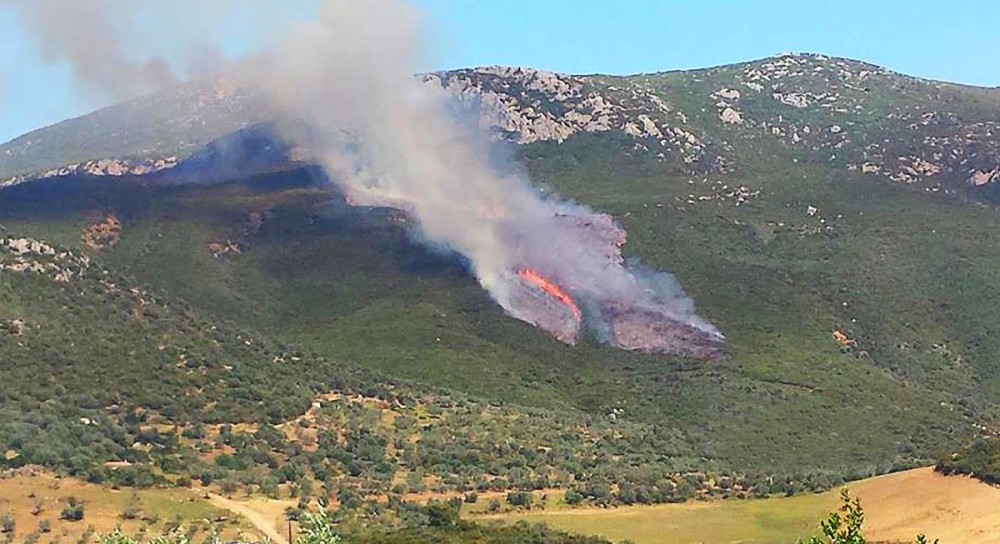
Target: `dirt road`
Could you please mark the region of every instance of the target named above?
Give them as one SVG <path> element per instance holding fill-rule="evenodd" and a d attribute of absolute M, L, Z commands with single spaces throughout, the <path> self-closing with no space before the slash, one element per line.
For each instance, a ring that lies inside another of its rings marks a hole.
<path fill-rule="evenodd" d="M 209 501 L 213 506 L 227 510 L 244 518 L 258 530 L 270 539 L 276 544 L 290 544 L 286 535 L 276 527 L 276 520 L 271 518 L 256 510 L 250 505 L 244 502 L 234 500 L 210 493 L 206 493 Z"/>

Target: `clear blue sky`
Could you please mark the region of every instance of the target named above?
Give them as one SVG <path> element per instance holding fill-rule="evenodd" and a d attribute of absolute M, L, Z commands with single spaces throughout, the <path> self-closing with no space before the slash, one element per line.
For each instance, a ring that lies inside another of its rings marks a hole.
<path fill-rule="evenodd" d="M 862 59 L 913 75 L 979 85 L 1000 86 L 1000 34 L 995 30 L 1000 18 L 1000 0 L 595 0 L 414 0 L 426 11 L 432 56 L 422 70 L 489 64 L 523 65 L 573 73 L 630 73 L 701 67 L 754 59 L 784 52 L 813 52 Z M 36 43 L 27 35 L 11 9 L 0 2 L 0 142 L 28 131 L 105 106 L 100 98 L 83 95 L 73 86 L 68 67 L 43 63 Z M 224 24 L 215 35 L 216 45 L 232 55 L 261 48 L 269 31 L 247 17 Z M 243 0 L 244 9 L 266 10 L 268 25 L 279 29 L 309 15 L 318 0 Z M 169 49 L 171 40 L 151 29 L 147 33 L 150 51 Z M 170 0 L 147 0 L 148 16 L 170 10 Z"/>

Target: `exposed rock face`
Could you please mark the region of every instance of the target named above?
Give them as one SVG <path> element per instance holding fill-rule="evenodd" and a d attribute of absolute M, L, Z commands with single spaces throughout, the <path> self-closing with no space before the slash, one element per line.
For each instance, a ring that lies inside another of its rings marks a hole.
<path fill-rule="evenodd" d="M 969 178 L 969 183 L 975 186 L 982 186 L 996 181 L 1000 175 L 1000 167 L 992 171 L 987 172 L 975 170 Z"/>
<path fill-rule="evenodd" d="M 737 89 L 731 89 L 723 88 L 713 93 L 713 97 L 724 100 L 740 100 L 741 94 Z"/>
<path fill-rule="evenodd" d="M 519 144 L 547 141 L 561 142 L 578 133 L 619 132 L 638 140 L 637 147 L 641 149 L 671 149 L 682 157 L 687 165 L 701 162 L 705 153 L 705 144 L 681 126 L 688 122 L 682 112 L 672 110 L 661 97 L 645 88 L 622 81 L 623 87 L 611 84 L 593 85 L 592 78 L 559 74 L 532 69 L 501 67 L 487 67 L 426 75 L 426 83 L 439 85 L 452 92 L 472 111 L 477 112 L 482 126 L 496 130 L 504 137 Z"/>
<path fill-rule="evenodd" d="M 737 111 L 727 106 L 720 115 L 720 118 L 723 122 L 733 124 L 743 124 L 743 119 L 741 114 Z"/>
<path fill-rule="evenodd" d="M 80 256 L 68 251 L 58 251 L 52 246 L 42 241 L 28 238 L 0 238 L 0 273 L 31 273 L 45 275 L 58 282 L 66 282 L 75 277 L 86 272 L 90 266 L 90 259 L 85 255 Z"/>

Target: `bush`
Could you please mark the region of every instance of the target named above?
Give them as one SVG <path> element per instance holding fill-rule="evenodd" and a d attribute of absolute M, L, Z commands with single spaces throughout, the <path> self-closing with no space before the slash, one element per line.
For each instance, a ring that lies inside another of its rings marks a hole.
<path fill-rule="evenodd" d="M 135 540 L 130 537 L 125 535 L 121 532 L 120 528 L 116 528 L 115 530 L 108 534 L 101 536 L 98 540 L 98 544 L 138 544 Z"/>
<path fill-rule="evenodd" d="M 568 505 L 577 505 L 583 502 L 585 498 L 583 494 L 579 492 L 574 489 L 569 489 L 566 493 L 564 497 L 564 502 Z"/>
<path fill-rule="evenodd" d="M 124 509 L 121 514 L 121 518 L 125 520 L 134 520 L 138 518 L 139 512 L 139 508 L 133 504 L 129 504 Z"/>
<path fill-rule="evenodd" d="M 534 497 L 532 493 L 528 492 L 509 492 L 506 497 L 506 502 L 514 506 L 531 506 L 534 501 Z"/>
<path fill-rule="evenodd" d="M 60 519 L 68 521 L 81 521 L 84 517 L 84 505 L 82 501 L 75 497 L 70 497 L 66 498 L 66 503 L 60 514 Z"/>

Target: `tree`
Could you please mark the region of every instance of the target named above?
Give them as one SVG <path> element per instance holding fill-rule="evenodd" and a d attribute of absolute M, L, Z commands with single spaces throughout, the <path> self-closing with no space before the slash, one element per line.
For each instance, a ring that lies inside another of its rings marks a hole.
<path fill-rule="evenodd" d="M 342 541 L 341 536 L 334 531 L 334 522 L 330 514 L 326 509 L 322 508 L 316 512 L 306 512 L 301 515 L 300 522 L 300 531 L 295 540 L 295 544 L 340 544 Z"/>
<path fill-rule="evenodd" d="M 533 494 L 529 492 L 509 492 L 506 497 L 507 503 L 513 506 L 531 506 L 534 498 Z"/>
<path fill-rule="evenodd" d="M 0 533 L 9 534 L 14 532 L 15 528 L 15 521 L 13 517 L 10 513 L 6 513 L 0 520 Z"/>
<path fill-rule="evenodd" d="M 460 519 L 460 502 L 458 507 L 444 502 L 431 500 L 424 508 L 428 518 L 428 525 L 432 527 L 451 527 L 457 525 Z"/>

